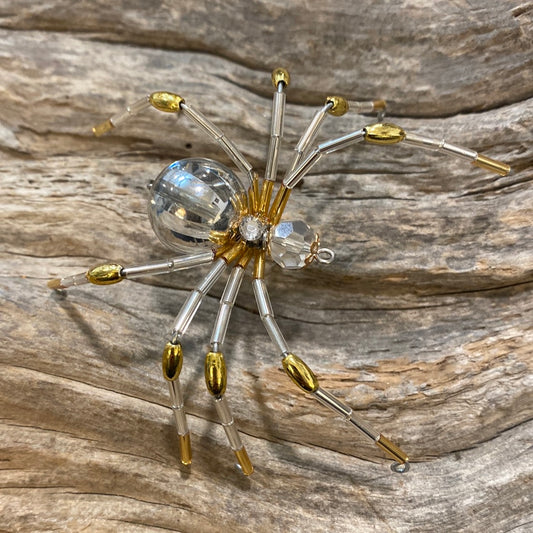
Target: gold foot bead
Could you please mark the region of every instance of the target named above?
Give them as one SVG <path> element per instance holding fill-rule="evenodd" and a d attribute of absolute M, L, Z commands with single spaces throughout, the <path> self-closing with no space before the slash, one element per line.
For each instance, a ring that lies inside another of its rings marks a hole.
<path fill-rule="evenodd" d="M 159 91 L 151 94 L 149 98 L 150 104 L 155 108 L 160 111 L 170 113 L 175 113 L 179 112 L 181 108 L 181 104 L 184 103 L 184 99 L 176 94 L 164 91 Z"/>
<path fill-rule="evenodd" d="M 381 434 L 376 442 L 377 445 L 391 457 L 399 463 L 403 464 L 407 463 L 409 459 L 407 455 L 397 446 L 388 439 Z"/>
<path fill-rule="evenodd" d="M 319 387 L 318 380 L 313 372 L 302 359 L 291 353 L 289 353 L 282 361 L 283 368 L 295 384 L 305 392 L 311 393 L 316 391 Z"/>
<path fill-rule="evenodd" d="M 124 279 L 124 275 L 122 274 L 123 268 L 120 264 L 104 264 L 103 265 L 99 265 L 90 270 L 86 274 L 86 278 L 90 283 L 98 285 L 106 285 L 116 283 Z"/>
<path fill-rule="evenodd" d="M 364 127 L 365 135 L 365 141 L 375 144 L 380 144 L 384 145 L 393 144 L 400 142 L 404 139 L 406 135 L 403 129 L 393 124 L 383 123 L 377 123 Z"/>
<path fill-rule="evenodd" d="M 47 283 L 48 288 L 55 290 L 65 289 L 66 287 L 61 284 L 61 279 L 59 278 L 54 278 L 56 279 L 49 280 Z"/>
<path fill-rule="evenodd" d="M 471 163 L 476 166 L 490 171 L 495 172 L 502 176 L 506 176 L 511 170 L 510 166 L 502 162 L 492 159 L 481 154 L 478 154 L 476 159 Z"/>
<path fill-rule="evenodd" d="M 168 381 L 174 381 L 179 378 L 183 363 L 183 353 L 181 343 L 174 344 L 169 341 L 165 346 L 162 359 L 162 369 L 164 378 Z"/>
<path fill-rule="evenodd" d="M 192 454 L 190 437 L 190 433 L 186 433 L 185 435 L 179 435 L 180 459 L 182 464 L 186 466 L 190 465 L 192 461 Z"/>
<path fill-rule="evenodd" d="M 107 120 L 93 127 L 92 130 L 93 134 L 97 137 L 100 137 L 114 128 L 114 126 L 110 119 Z"/>
<path fill-rule="evenodd" d="M 218 397 L 222 396 L 226 390 L 227 378 L 226 368 L 224 358 L 222 352 L 210 352 L 206 354 L 205 365 L 205 375 L 206 385 L 209 391 L 213 396 Z"/>
<path fill-rule="evenodd" d="M 239 464 L 244 475 L 249 476 L 255 471 L 244 446 L 238 450 L 234 450 L 235 455 Z"/>

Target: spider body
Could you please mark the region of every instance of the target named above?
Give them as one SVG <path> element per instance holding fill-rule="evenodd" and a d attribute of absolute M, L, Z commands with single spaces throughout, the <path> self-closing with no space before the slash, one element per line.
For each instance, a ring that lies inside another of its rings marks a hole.
<path fill-rule="evenodd" d="M 164 112 L 185 114 L 228 154 L 239 170 L 239 175 L 222 164 L 208 159 L 187 158 L 168 165 L 150 185 L 148 212 L 153 229 L 160 241 L 180 255 L 160 262 L 125 267 L 117 264 L 100 265 L 84 273 L 53 280 L 48 285 L 59 290 L 85 283 L 108 284 L 144 275 L 159 274 L 210 264 L 210 269 L 190 294 L 178 313 L 163 351 L 163 375 L 168 383 L 180 446 L 180 460 L 187 466 L 192 460 L 190 435 L 179 377 L 184 359 L 182 341 L 203 299 L 218 279 L 229 272 L 210 339 L 210 348 L 205 358 L 205 381 L 240 469 L 246 475 L 253 473 L 253 467 L 239 434 L 227 399 L 226 365 L 222 351 L 231 313 L 247 268 L 253 264 L 253 289 L 260 317 L 288 376 L 296 386 L 341 417 L 395 460 L 392 467 L 395 472 L 408 471 L 408 457 L 402 450 L 356 415 L 351 408 L 322 387 L 317 377 L 305 362 L 291 351 L 277 323 L 264 278 L 265 261 L 271 259 L 284 269 L 303 268 L 314 262 L 329 263 L 334 259 L 333 251 L 320 247 L 319 236 L 303 221 L 282 221 L 283 212 L 293 189 L 322 157 L 357 143 L 391 144 L 402 143 L 454 155 L 470 161 L 475 165 L 504 175 L 510 171 L 508 166 L 469 149 L 408 133 L 396 125 L 378 122 L 336 138 L 314 144 L 320 127 L 328 115 L 341 116 L 351 107 L 362 113 L 377 113 L 380 121 L 386 105 L 380 100 L 369 102 L 348 102 L 339 96 L 327 97 L 324 106 L 318 110 L 296 146 L 292 161 L 275 196 L 274 192 L 283 127 L 285 90 L 290 81 L 286 69 L 277 69 L 271 74 L 274 87 L 270 141 L 264 178 L 260 179 L 246 159 L 222 131 L 176 94 L 163 91 L 152 93 L 93 129 L 95 135 L 99 136 L 116 127 L 132 116 L 151 107 Z"/>

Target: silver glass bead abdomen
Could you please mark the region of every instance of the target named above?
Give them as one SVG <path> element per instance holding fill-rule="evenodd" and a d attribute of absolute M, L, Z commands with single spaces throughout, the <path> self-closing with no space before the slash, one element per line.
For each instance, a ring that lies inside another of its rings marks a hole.
<path fill-rule="evenodd" d="M 242 184 L 232 171 L 220 163 L 205 158 L 190 158 L 174 162 L 163 170 L 151 186 L 148 212 L 153 229 L 160 241 L 165 245 L 175 250 L 189 252 L 193 248 L 213 246 L 213 232 L 220 234 L 228 231 L 239 217 L 239 198 L 243 198 L 246 192 Z"/>

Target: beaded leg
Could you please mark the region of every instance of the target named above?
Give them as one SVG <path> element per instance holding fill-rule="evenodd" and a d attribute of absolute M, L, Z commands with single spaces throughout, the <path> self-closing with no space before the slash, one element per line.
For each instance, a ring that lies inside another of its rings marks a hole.
<path fill-rule="evenodd" d="M 365 127 L 343 136 L 320 143 L 294 168 L 290 170 L 283 180 L 283 186 L 293 189 L 311 169 L 323 156 L 363 141 L 373 144 L 387 145 L 403 142 L 412 146 L 440 152 L 470 161 L 473 165 L 496 173 L 505 176 L 510 172 L 510 166 L 502 162 L 493 159 L 470 149 L 454 145 L 443 140 L 434 139 L 405 132 L 402 128 L 393 124 L 377 123 Z"/>
<path fill-rule="evenodd" d="M 100 285 L 107 285 L 116 283 L 126 279 L 132 279 L 147 275 L 153 275 L 164 274 L 176 271 L 190 269 L 213 261 L 214 255 L 212 251 L 204 251 L 185 256 L 181 256 L 164 260 L 139 265 L 125 266 L 113 263 L 103 264 L 94 267 L 86 272 L 61 278 L 54 278 L 48 282 L 48 287 L 52 289 L 61 290 L 89 283 Z"/>
<path fill-rule="evenodd" d="M 179 375 L 182 367 L 183 355 L 181 340 L 193 319 L 204 297 L 227 268 L 226 261 L 222 258 L 218 258 L 208 273 L 199 284 L 189 295 L 174 322 L 170 339 L 164 348 L 162 365 L 164 378 L 167 379 L 180 446 L 181 462 L 186 465 L 190 464 L 192 459 L 189 430 L 184 409 L 184 403 L 179 380 Z"/>
<path fill-rule="evenodd" d="M 256 261 L 256 266 L 254 274 L 253 288 L 259 312 L 264 325 L 273 343 L 281 355 L 283 367 L 288 375 L 297 386 L 305 392 L 311 394 L 321 403 L 346 419 L 355 428 L 389 455 L 395 462 L 392 466 L 393 471 L 400 473 L 408 471 L 408 457 L 402 450 L 356 415 L 350 407 L 346 405 L 333 395 L 320 387 L 318 380 L 315 375 L 305 362 L 291 352 L 275 319 L 266 286 L 262 276 L 260 261 Z"/>
<path fill-rule="evenodd" d="M 224 429 L 230 445 L 237 459 L 242 474 L 249 475 L 253 473 L 253 467 L 240 437 L 229 406 L 225 396 L 227 379 L 226 374 L 226 368 L 222 349 L 231 313 L 233 307 L 244 276 L 245 269 L 251 257 L 251 251 L 247 251 L 233 268 L 221 298 L 219 308 L 211 338 L 211 348 L 205 358 L 205 377 L 207 389 L 214 398 L 216 410 Z"/>
<path fill-rule="evenodd" d="M 193 108 L 190 104 L 186 104 L 184 99 L 180 95 L 165 91 L 158 91 L 144 97 L 131 105 L 126 107 L 126 109 L 94 127 L 92 130 L 95 136 L 100 136 L 110 131 L 134 116 L 151 107 L 163 112 L 172 113 L 177 113 L 181 111 L 200 127 L 204 132 L 224 150 L 240 170 L 244 172 L 251 184 L 253 180 L 253 169 L 251 165 L 237 148 L 232 141 L 227 138 L 223 132 L 202 114 Z"/>

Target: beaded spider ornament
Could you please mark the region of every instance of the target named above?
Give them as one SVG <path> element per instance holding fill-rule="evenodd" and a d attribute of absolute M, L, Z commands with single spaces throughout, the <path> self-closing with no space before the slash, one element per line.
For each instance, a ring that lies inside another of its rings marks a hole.
<path fill-rule="evenodd" d="M 282 216 L 292 190 L 322 157 L 360 142 L 383 144 L 402 143 L 441 152 L 471 161 L 474 165 L 506 176 L 511 167 L 467 148 L 409 133 L 395 125 L 382 122 L 386 105 L 384 101 L 350 102 L 338 96 L 327 97 L 324 106 L 318 110 L 296 146 L 293 159 L 275 196 L 273 194 L 283 129 L 285 90 L 289 83 L 289 73 L 279 67 L 272 74 L 274 89 L 270 140 L 264 177 L 261 181 L 248 161 L 220 129 L 178 95 L 164 91 L 154 92 L 94 128 L 94 135 L 100 136 L 121 124 L 131 117 L 151 107 L 163 112 L 185 114 L 227 153 L 240 171 L 239 176 L 222 164 L 208 159 L 190 158 L 177 161 L 166 167 L 150 185 L 149 216 L 154 231 L 162 243 L 180 254 L 173 258 L 153 263 L 125 267 L 117 264 L 101 264 L 84 273 L 51 280 L 48 287 L 59 290 L 87 283 L 105 285 L 145 275 L 162 274 L 211 264 L 209 271 L 187 298 L 176 318 L 163 353 L 163 375 L 168 384 L 178 433 L 181 463 L 188 465 L 192 460 L 190 435 L 179 378 L 183 360 L 182 340 L 204 297 L 219 278 L 230 269 L 210 340 L 210 350 L 205 357 L 205 377 L 207 388 L 214 400 L 217 412 L 242 473 L 250 476 L 253 467 L 241 439 L 226 398 L 226 368 L 222 350 L 231 313 L 247 267 L 253 262 L 253 289 L 260 317 L 275 348 L 281 356 L 284 370 L 297 386 L 347 421 L 394 460 L 392 470 L 400 473 L 408 471 L 408 456 L 401 449 L 355 414 L 351 408 L 321 386 L 316 376 L 304 361 L 292 353 L 276 321 L 264 279 L 265 260 L 271 259 L 284 269 L 300 269 L 314 262 L 329 263 L 335 256 L 331 250 L 320 247 L 319 237 L 304 221 L 282 221 Z M 328 115 L 341 116 L 350 108 L 360 113 L 377 113 L 378 122 L 347 134 L 315 145 L 315 140 L 322 123 Z"/>

